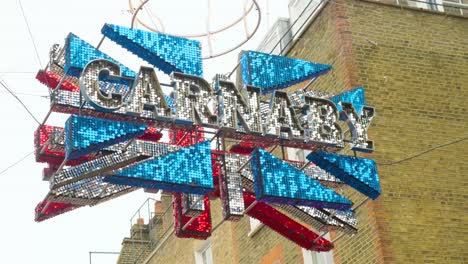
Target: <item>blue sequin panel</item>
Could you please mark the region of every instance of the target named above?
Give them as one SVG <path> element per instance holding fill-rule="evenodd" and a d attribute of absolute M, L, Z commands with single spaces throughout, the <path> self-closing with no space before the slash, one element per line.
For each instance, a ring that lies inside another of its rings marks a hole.
<path fill-rule="evenodd" d="M 102 119 L 95 118 L 84 116 L 71 115 L 66 122 L 65 127 L 65 144 L 67 159 L 74 159 L 109 146 L 143 135 L 147 127 L 146 125 Z"/>
<path fill-rule="evenodd" d="M 175 71 L 202 77 L 203 73 L 201 51 L 201 45 L 199 41 L 158 33 L 146 31 L 138 29 L 108 24 L 105 24 L 101 30 L 102 34 L 159 69 L 165 73 L 170 74 Z"/>
<path fill-rule="evenodd" d="M 178 192 L 198 194 L 206 194 L 214 189 L 212 171 L 210 142 L 207 141 L 185 148 L 162 157 L 158 157 L 149 159 L 114 172 L 112 176 L 106 177 L 105 181 L 117 184 L 122 184 L 137 187 L 165 190 L 171 192 Z"/>
<path fill-rule="evenodd" d="M 342 210 L 349 209 L 352 204 L 349 200 L 330 189 L 322 185 L 316 180 L 309 177 L 300 171 L 266 151 L 260 148 L 252 152 L 251 166 L 254 176 L 254 187 L 257 200 L 275 203 L 312 206 L 320 208 L 329 208 Z"/>
<path fill-rule="evenodd" d="M 357 87 L 355 89 L 341 93 L 341 94 L 331 97 L 329 100 L 333 102 L 337 107 L 339 111 L 342 111 L 342 106 L 338 103 L 340 102 L 344 102 L 351 103 L 354 107 L 357 113 L 360 114 L 364 105 L 366 105 L 366 101 L 364 93 L 364 88 L 362 87 Z"/>
<path fill-rule="evenodd" d="M 365 195 L 375 200 L 379 196 L 381 192 L 378 174 L 375 161 L 369 159 L 324 152 L 313 152 L 307 156 L 307 159 L 326 171 Z"/>
<path fill-rule="evenodd" d="M 172 113 L 175 113 L 176 108 L 175 107 L 175 103 L 173 98 L 169 96 L 165 95 L 164 96 L 164 97 L 168 106 L 171 110 Z"/>
<path fill-rule="evenodd" d="M 259 87 L 263 93 L 270 92 L 279 89 L 285 88 L 303 81 L 317 77 L 326 73 L 333 68 L 329 65 L 316 63 L 292 58 L 252 51 L 245 51 L 241 57 L 241 71 L 244 84 Z"/>
<path fill-rule="evenodd" d="M 70 33 L 66 38 L 65 51 L 65 57 L 64 72 L 68 75 L 76 77 L 80 77 L 82 71 L 87 64 L 91 61 L 97 59 L 105 59 L 113 62 L 117 64 L 121 67 L 121 73 L 123 76 L 135 78 L 137 75 L 136 73 L 115 60 L 106 54 L 100 51 L 85 41 L 74 35 L 75 34 Z"/>

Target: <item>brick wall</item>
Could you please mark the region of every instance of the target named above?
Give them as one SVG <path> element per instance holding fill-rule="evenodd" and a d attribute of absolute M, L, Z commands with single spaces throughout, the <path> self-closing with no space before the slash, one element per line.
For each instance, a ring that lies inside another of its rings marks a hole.
<path fill-rule="evenodd" d="M 122 247 L 120 253 L 117 263 L 120 264 L 131 264 L 142 263 L 146 256 L 150 253 L 152 248 L 151 243 L 149 238 L 149 234 L 148 225 L 142 224 L 135 224 L 131 229 L 131 234 L 130 238 L 124 238 L 122 243 Z"/>
<path fill-rule="evenodd" d="M 278 260 L 281 263 L 302 263 L 302 254 L 301 249 L 282 236 L 274 232 L 267 227 L 263 227 L 259 230 L 253 236 L 249 237 L 248 234 L 250 231 L 250 224 L 249 217 L 245 216 L 241 221 L 233 224 L 233 228 L 234 238 L 237 242 L 238 248 L 238 255 L 239 263 L 260 263 L 264 264 L 269 263 L 273 263 Z"/>

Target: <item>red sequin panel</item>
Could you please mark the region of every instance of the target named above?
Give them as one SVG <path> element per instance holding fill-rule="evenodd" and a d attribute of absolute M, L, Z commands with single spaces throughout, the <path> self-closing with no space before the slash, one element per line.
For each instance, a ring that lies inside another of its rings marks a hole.
<path fill-rule="evenodd" d="M 47 86 L 52 89 L 55 89 L 59 83 L 62 77 L 50 71 L 45 71 L 41 70 L 36 74 L 36 79 L 40 81 L 43 84 Z M 59 89 L 61 90 L 65 90 L 75 92 L 79 92 L 80 88 L 76 86 L 72 83 L 66 80 L 64 80 L 61 85 Z"/>
<path fill-rule="evenodd" d="M 148 127 L 142 137 L 137 138 L 143 140 L 148 141 L 157 142 L 161 139 L 162 135 L 162 133 L 158 131 L 158 129 L 154 127 Z"/>
<path fill-rule="evenodd" d="M 206 239 L 211 236 L 211 232 L 212 226 L 211 222 L 209 198 L 205 195 L 204 200 L 205 210 L 197 217 L 184 229 L 182 228 L 193 218 L 182 214 L 182 194 L 178 193 L 173 193 L 173 200 L 174 222 L 175 233 L 177 237 L 184 238 Z M 197 127 L 198 131 L 194 131 L 174 130 L 169 130 L 169 136 L 173 143 L 183 147 L 192 145 L 204 141 L 204 133 L 201 127 Z"/>
<path fill-rule="evenodd" d="M 333 247 L 328 239 L 321 238 L 314 244 L 313 242 L 319 235 L 280 212 L 267 204 L 262 202 L 258 202 L 246 213 L 250 216 L 257 219 L 267 226 L 274 230 L 303 248 L 316 251 L 330 251 Z M 244 191 L 244 200 L 245 208 L 248 208 L 255 200 L 255 196 L 252 194 Z"/>
<path fill-rule="evenodd" d="M 204 136 L 203 129 L 202 127 L 197 127 L 197 131 L 175 130 L 170 130 L 169 132 L 169 136 L 173 144 L 177 144 L 177 145 L 185 147 L 186 146 L 190 146 L 203 141 L 205 140 Z"/>
<path fill-rule="evenodd" d="M 248 144 L 250 145 L 237 144 L 235 145 L 234 145 L 230 148 L 230 152 L 232 152 L 238 154 L 244 155 L 248 155 L 253 151 L 254 147 L 255 146 Z"/>
<path fill-rule="evenodd" d="M 36 156 L 36 161 L 38 162 L 47 163 L 58 166 L 63 162 L 65 155 L 64 150 L 52 150 L 50 144 L 42 150 L 43 147 L 48 140 L 49 139 L 49 135 L 55 131 L 61 131 L 64 129 L 57 127 L 44 125 L 37 130 L 34 135 L 34 142 L 36 150 L 35 152 Z M 77 159 L 68 161 L 66 165 L 78 165 L 84 162 L 88 161 L 92 159 L 90 156 L 84 156 Z"/>
<path fill-rule="evenodd" d="M 45 220 L 56 216 L 81 207 L 80 205 L 76 205 L 67 203 L 61 203 L 44 200 L 38 204 L 35 209 L 35 220 L 36 222 L 40 222 Z M 45 206 L 47 208 L 42 212 Z"/>
<path fill-rule="evenodd" d="M 43 172 L 42 177 L 43 175 L 43 180 L 45 180 L 47 181 L 57 172 L 58 166 L 54 165 L 49 163 L 48 166 L 49 167 L 43 168 Z"/>
<path fill-rule="evenodd" d="M 212 228 L 210 212 L 210 205 L 208 196 L 205 196 L 204 199 L 205 210 L 197 217 L 184 229 L 183 228 L 191 219 L 191 217 L 182 214 L 182 203 L 181 194 L 177 193 L 173 193 L 173 197 L 174 223 L 175 233 L 177 237 L 182 238 L 191 238 L 200 239 L 204 240 L 210 237 Z"/>
<path fill-rule="evenodd" d="M 219 198 L 220 197 L 219 180 L 220 180 L 219 177 L 221 174 L 221 163 L 219 160 L 221 156 L 219 154 L 213 153 L 213 150 L 211 155 L 212 159 L 212 171 L 214 186 L 215 189 L 211 192 L 209 193 L 209 197 L 215 198 Z"/>

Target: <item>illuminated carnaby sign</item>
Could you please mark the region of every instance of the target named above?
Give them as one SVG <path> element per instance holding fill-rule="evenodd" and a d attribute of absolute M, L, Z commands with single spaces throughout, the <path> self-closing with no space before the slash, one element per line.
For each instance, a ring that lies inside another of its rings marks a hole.
<path fill-rule="evenodd" d="M 171 99 L 173 107 L 168 104 L 153 68 L 141 67 L 137 77 L 133 78 L 122 76 L 120 66 L 108 60 L 99 59 L 92 61 L 86 65 L 80 77 L 80 87 L 81 93 L 91 107 L 99 111 L 121 113 L 128 116 L 145 118 L 145 122 L 163 124 L 199 125 L 204 127 L 219 128 L 227 131 L 229 135 L 240 138 L 244 135 L 255 136 L 256 140 L 263 140 L 282 139 L 284 146 L 304 148 L 313 148 L 318 145 L 322 145 L 340 148 L 344 146 L 342 129 L 337 122 L 340 116 L 346 121 L 353 136 L 350 142 L 354 150 L 369 152 L 373 150 L 373 142 L 367 139 L 367 129 L 373 116 L 374 109 L 366 106 L 362 115 L 358 115 L 352 104 L 343 103 L 341 113 L 333 102 L 327 99 L 308 95 L 295 95 L 302 98 L 293 103 L 287 93 L 280 91 L 274 91 L 269 102 L 261 102 L 261 89 L 253 86 L 247 86 L 243 89 L 239 89 L 233 82 L 218 79 L 213 86 L 201 77 L 175 72 L 171 73 L 171 78 L 174 91 Z M 124 97 L 121 90 L 117 92 L 112 91 L 106 92 L 100 89 L 104 86 L 127 86 L 129 93 Z"/>
<path fill-rule="evenodd" d="M 51 88 L 51 111 L 73 114 L 62 128 L 42 125 L 36 133 L 36 160 L 50 164 L 43 174 L 51 183 L 51 191 L 36 209 L 36 220 L 40 221 L 84 205 L 93 205 L 142 187 L 151 190 L 160 189 L 174 194 L 175 229 L 178 237 L 207 238 L 211 233 L 209 197 L 221 197 L 223 206 L 223 214 L 226 220 L 235 220 L 248 213 L 304 248 L 329 251 L 331 244 L 291 218 L 295 217 L 319 229 L 333 229 L 351 233 L 356 232 L 356 224 L 351 201 L 334 191 L 334 187 L 345 184 L 374 199 L 381 193 L 375 164 L 372 160 L 336 154 L 348 141 L 353 151 L 372 152 L 375 146 L 366 133 L 374 116 L 374 108 L 365 105 L 363 89 L 359 88 L 337 95 L 328 95 L 315 90 L 286 93 L 282 89 L 319 76 L 330 70 L 332 66 L 251 51 L 244 51 L 240 57 L 238 85 L 220 74 L 210 83 L 203 78 L 200 43 L 194 40 L 106 24 L 102 29 L 102 34 L 170 76 L 170 84 L 161 84 L 153 67 L 142 67 L 136 73 L 74 35 L 69 35 L 64 46 L 53 45 L 50 55 L 51 59 L 47 70 L 38 72 L 37 78 Z M 290 161 L 274 156 L 266 148 L 279 146 L 313 151 L 306 157 L 310 162 Z M 284 229 L 286 222 L 294 227 L 295 233 Z M 345 140 L 345 130 L 349 130 L 351 136 Z"/>

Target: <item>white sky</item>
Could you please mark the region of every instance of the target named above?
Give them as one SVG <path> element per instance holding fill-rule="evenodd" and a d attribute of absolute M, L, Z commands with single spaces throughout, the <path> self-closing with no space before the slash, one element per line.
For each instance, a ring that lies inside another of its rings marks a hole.
<path fill-rule="evenodd" d="M 120 251 L 122 238 L 129 235 L 131 217 L 136 210 L 150 195 L 142 191 L 138 191 L 94 207 L 84 207 L 39 223 L 34 222 L 34 208 L 44 197 L 48 191 L 48 183 L 41 180 L 44 164 L 35 162 L 33 155 L 0 175 L 0 238 L 1 244 L 0 263 L 89 263 L 88 251 Z M 111 1 L 82 0 L 78 1 L 40 0 L 21 0 L 43 65 L 47 63 L 49 47 L 54 43 L 61 44 L 68 33 L 72 32 L 93 45 L 97 45 L 101 37 L 100 30 L 104 22 L 130 26 L 130 16 L 127 12 L 127 0 Z M 34 76 L 40 67 L 17 0 L 2 0 L 0 11 L 0 76 L 14 92 L 38 95 L 47 95 L 47 88 L 35 80 Z M 15 99 L 0 86 L 0 140 L 2 148 L 0 155 L 0 172 L 33 150 L 33 134 L 38 126 Z M 166 1 L 150 0 L 158 10 L 164 10 L 162 18 L 168 28 L 184 33 L 204 30 L 206 0 Z M 206 79 L 210 81 L 214 74 L 228 72 L 236 65 L 238 50 L 218 59 L 204 61 Z M 142 61 L 112 44 L 110 40 L 106 40 L 100 49 L 136 71 Z M 214 1 L 213 8 L 219 11 L 212 14 L 213 18 L 222 23 L 235 16 L 233 4 L 240 8 L 245 0 L 230 0 Z M 17 94 L 41 122 L 49 108 L 49 100 L 41 97 Z M 260 29 L 255 38 L 248 42 L 242 49 L 255 49 L 266 32 L 266 0 L 259 0 L 264 18 Z M 274 0 L 269 3 L 271 25 L 278 16 L 287 17 L 287 0 Z M 117 256 L 93 255 L 93 264 L 115 263 Z M 235 34 L 218 39 L 214 44 L 222 46 L 244 36 L 238 30 Z M 63 126 L 63 118 L 55 114 L 48 124 Z M 164 81 L 164 75 L 159 73 L 158 77 Z"/>

